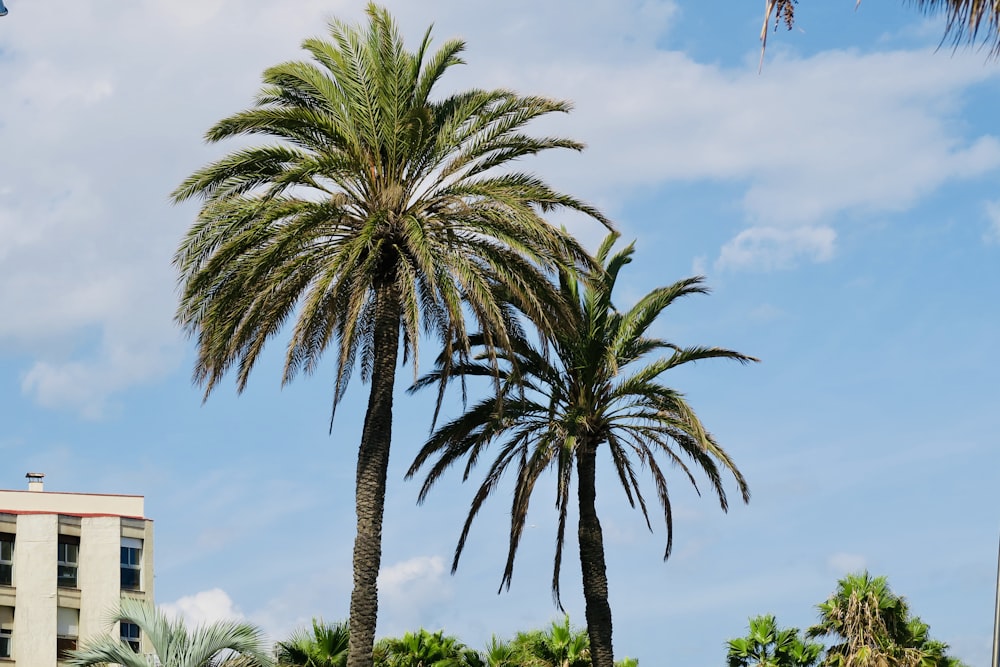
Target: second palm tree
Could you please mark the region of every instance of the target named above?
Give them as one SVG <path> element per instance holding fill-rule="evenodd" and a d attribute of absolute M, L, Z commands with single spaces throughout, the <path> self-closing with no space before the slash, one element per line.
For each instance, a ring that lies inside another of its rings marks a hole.
<path fill-rule="evenodd" d="M 621 268 L 631 261 L 633 245 L 612 255 L 616 235 L 609 235 L 596 254 L 597 268 L 581 282 L 573 273 L 562 271 L 558 285 L 568 314 L 540 345 L 533 345 L 523 334 L 512 334 L 513 354 L 489 350 L 485 338 L 482 356 L 467 363 L 441 355 L 438 370 L 422 378 L 413 389 L 448 381 L 449 377 L 494 376 L 493 353 L 504 361 L 499 381 L 491 381 L 495 392 L 434 432 L 409 469 L 410 476 L 434 458 L 420 494 L 421 500 L 450 465 L 464 456 L 471 467 L 494 440 L 504 442 L 477 492 L 460 537 L 452 567 L 456 568 L 474 517 L 508 468 L 514 468 L 516 478 L 511 514 L 509 550 L 501 587 L 510 586 L 514 561 L 534 487 L 545 470 L 554 470 L 557 487 L 558 529 L 552 586 L 558 604 L 559 577 L 572 474 L 576 467 L 579 517 L 578 536 L 590 649 L 594 667 L 613 667 L 612 626 L 601 525 L 596 510 L 596 459 L 599 446 L 606 446 L 631 505 L 640 507 L 649 526 L 649 517 L 634 463 L 647 467 L 664 513 L 667 536 L 665 559 L 672 546 L 672 513 L 666 480 L 657 455 L 678 466 L 695 485 L 692 467 L 703 470 L 724 511 L 729 505 L 719 469 L 731 471 L 744 502 L 750 499 L 747 484 L 731 459 L 705 428 L 682 394 L 658 382 L 664 372 L 701 359 L 724 358 L 746 363 L 756 359 L 717 347 L 679 347 L 647 334 L 664 309 L 683 296 L 707 292 L 698 277 L 653 290 L 625 312 L 614 307 L 611 296 Z M 649 362 L 648 354 L 670 352 Z"/>

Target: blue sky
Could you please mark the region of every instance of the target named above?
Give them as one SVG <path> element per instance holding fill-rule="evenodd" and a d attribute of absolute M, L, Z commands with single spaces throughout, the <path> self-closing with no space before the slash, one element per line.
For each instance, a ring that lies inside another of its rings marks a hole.
<path fill-rule="evenodd" d="M 958 656 L 975 667 L 988 665 L 997 541 L 998 317 L 995 299 L 1000 278 L 1000 86 L 1000 66 L 980 51 L 937 49 L 943 25 L 895 2 L 803 1 L 795 31 L 772 34 L 763 71 L 758 74 L 760 6 L 679 1 L 388 2 L 410 41 L 433 22 L 438 43 L 455 35 L 468 40 L 467 65 L 452 71 L 441 90 L 496 85 L 574 100 L 575 111 L 535 128 L 585 141 L 585 153 L 542 157 L 524 164 L 558 186 L 601 206 L 637 245 L 636 260 L 622 277 L 621 302 L 696 272 L 706 275 L 715 292 L 671 307 L 657 332 L 680 344 L 717 344 L 762 358 L 755 367 L 705 363 L 672 377 L 747 476 L 754 498 L 725 514 L 674 474 L 675 555 L 664 565 L 662 526 L 649 533 L 610 477 L 604 479 L 598 505 L 605 527 L 617 655 L 638 656 L 644 665 L 710 666 L 724 661 L 724 640 L 742 633 L 749 615 L 774 612 L 783 625 L 807 626 L 841 574 L 864 567 L 885 576 Z M 46 472 L 47 490 L 143 494 L 156 526 L 156 599 L 196 621 L 237 614 L 259 623 L 278 639 L 313 616 L 346 618 L 350 583 L 354 460 L 368 388 L 355 381 L 328 435 L 331 368 L 280 388 L 281 341 L 277 339 L 241 397 L 228 382 L 205 401 L 191 382 L 192 348 L 172 323 L 177 288 L 170 258 L 195 213 L 194 205 L 171 207 L 166 196 L 185 175 L 231 147 L 203 145 L 201 135 L 216 120 L 251 103 L 265 66 L 300 56 L 299 41 L 323 32 L 328 16 L 359 20 L 364 3 L 344 0 L 175 0 L 10 0 L 0 35 L 0 488 L 22 488 L 27 470 Z M 384 533 L 380 635 L 441 626 L 473 645 L 547 623 L 558 615 L 548 592 L 556 519 L 548 487 L 535 500 L 510 593 L 496 596 L 505 554 L 507 490 L 493 500 L 476 524 L 456 577 L 447 570 L 472 489 L 448 478 L 419 509 L 416 484 L 401 477 L 429 427 L 430 396 L 405 396 L 412 368 L 401 369 Z M 564 603 L 576 623 L 584 622 L 578 569 L 569 558 L 563 574 Z M 558 217 L 592 247 L 603 233 L 584 219 Z"/>

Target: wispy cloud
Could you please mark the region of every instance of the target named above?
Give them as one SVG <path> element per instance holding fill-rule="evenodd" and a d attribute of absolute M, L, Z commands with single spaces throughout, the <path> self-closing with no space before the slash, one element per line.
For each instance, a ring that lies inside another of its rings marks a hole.
<path fill-rule="evenodd" d="M 250 103 L 265 66 L 301 55 L 300 39 L 320 33 L 327 16 L 360 19 L 362 2 L 302 0 L 293 13 L 261 0 L 213 0 L 193 6 L 142 0 L 123 8 L 105 0 L 70 4 L 54 16 L 37 3 L 22 3 L 4 43 L 5 103 L 0 110 L 0 145 L 18 160 L 0 164 L 1 311 L 18 315 L 0 320 L 0 343 L 24 360 L 22 391 L 40 404 L 100 418 L 120 391 L 161 377 L 178 365 L 183 346 L 171 319 L 177 301 L 170 258 L 194 208 L 170 209 L 166 194 L 184 175 L 221 151 L 203 147 L 199 137 L 213 121 Z M 442 87 L 505 86 L 574 100 L 575 111 L 534 128 L 580 139 L 590 145 L 584 155 L 568 152 L 525 163 L 560 187 L 618 213 L 637 189 L 679 182 L 725 181 L 738 185 L 732 196 L 747 226 L 722 248 L 717 265 L 732 269 L 768 270 L 831 258 L 838 214 L 860 210 L 904 210 L 949 180 L 977 177 L 1000 167 L 1000 143 L 993 135 L 965 133 L 953 119 L 967 88 L 999 75 L 974 54 L 828 52 L 810 57 L 779 56 L 758 76 L 753 56 L 737 67 L 697 61 L 676 47 L 677 3 L 634 0 L 624 12 L 619 2 L 600 0 L 585 5 L 559 0 L 541 7 L 529 0 L 514 0 L 513 9 L 484 24 L 467 2 L 431 0 L 422 4 L 388 2 L 411 40 L 433 19 L 438 43 L 456 34 L 468 39 L 467 65 L 450 72 Z"/>
<path fill-rule="evenodd" d="M 827 567 L 839 576 L 867 569 L 867 560 L 864 556 L 857 554 L 843 552 L 839 552 L 831 555 L 827 560 Z"/>
<path fill-rule="evenodd" d="M 715 264 L 716 269 L 769 271 L 794 267 L 801 261 L 821 262 L 831 260 L 835 251 L 836 233 L 830 226 L 789 228 L 775 227 L 752 227 L 740 233 L 724 245 Z"/>

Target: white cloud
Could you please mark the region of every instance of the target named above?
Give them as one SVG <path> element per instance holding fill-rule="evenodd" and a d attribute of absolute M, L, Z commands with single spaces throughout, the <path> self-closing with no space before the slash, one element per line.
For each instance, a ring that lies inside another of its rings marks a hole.
<path fill-rule="evenodd" d="M 421 556 L 397 563 L 380 571 L 378 578 L 378 584 L 381 591 L 387 595 L 392 596 L 403 595 L 411 588 L 416 586 L 437 585 L 441 580 L 445 570 L 441 556 Z"/>
<path fill-rule="evenodd" d="M 867 569 L 867 559 L 862 555 L 840 552 L 831 555 L 827 560 L 827 566 L 839 576 Z"/>
<path fill-rule="evenodd" d="M 451 587 L 446 578 L 445 567 L 441 556 L 419 556 L 382 568 L 378 577 L 378 583 L 380 603 L 386 610 L 385 616 L 390 619 L 394 627 L 387 630 L 390 634 L 395 631 L 400 631 L 417 626 L 432 624 L 428 616 L 435 606 L 451 597 Z"/>
<path fill-rule="evenodd" d="M 734 270 L 747 269 L 768 271 L 793 267 L 803 259 L 820 262 L 832 259 L 835 249 L 836 233 L 832 228 L 824 226 L 791 228 L 771 227 L 752 227 L 741 232 L 723 247 L 715 264 L 716 268 Z"/>
<path fill-rule="evenodd" d="M 1000 200 L 985 202 L 985 210 L 989 225 L 983 236 L 983 240 L 987 243 L 1000 244 Z"/>
<path fill-rule="evenodd" d="M 100 417 L 115 393 L 162 376 L 177 365 L 183 347 L 171 317 L 176 304 L 171 256 L 195 209 L 169 207 L 166 195 L 183 176 L 224 149 L 202 147 L 200 136 L 213 121 L 250 103 L 265 66 L 301 55 L 301 38 L 321 33 L 327 16 L 359 20 L 364 4 L 356 1 L 301 0 L 294 11 L 264 0 L 181 2 L 96 0 L 69 4 L 54 15 L 40 3 L 22 3 L 8 25 L 2 53 L 5 97 L 0 112 L 0 144 L 13 159 L 0 161 L 0 311 L 17 315 L 0 319 L 0 342 L 7 353 L 28 359 L 21 389 L 40 403 Z M 811 58 L 778 57 L 758 76 L 754 50 L 740 67 L 699 63 L 670 44 L 677 3 L 645 0 L 539 3 L 519 0 L 484 23 L 476 6 L 455 0 L 415 3 L 387 2 L 411 42 L 434 20 L 437 45 L 456 34 L 468 40 L 467 64 L 445 78 L 442 88 L 502 85 L 574 100 L 576 110 L 535 127 L 587 141 L 590 149 L 525 162 L 558 186 L 616 212 L 636 190 L 670 182 L 727 181 L 742 189 L 732 204 L 741 206 L 748 228 L 727 244 L 719 261 L 731 268 L 771 268 L 829 259 L 837 214 L 857 210 L 902 210 L 949 180 L 974 177 L 1000 167 L 1000 143 L 993 135 L 969 136 L 954 119 L 963 93 L 972 85 L 997 76 L 996 69 L 982 67 L 980 54 L 827 52 Z"/>
<path fill-rule="evenodd" d="M 160 609 L 170 618 L 182 618 L 189 628 L 209 624 L 220 620 L 243 619 L 244 615 L 225 591 L 219 588 L 215 588 L 182 597 L 175 602 L 160 605 Z"/>

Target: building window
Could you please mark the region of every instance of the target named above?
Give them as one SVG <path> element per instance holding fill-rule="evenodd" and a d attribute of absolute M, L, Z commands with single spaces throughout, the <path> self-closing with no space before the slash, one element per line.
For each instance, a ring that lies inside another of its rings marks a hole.
<path fill-rule="evenodd" d="M 68 660 L 67 652 L 77 648 L 77 644 L 79 629 L 79 610 L 71 608 L 57 607 L 57 660 Z"/>
<path fill-rule="evenodd" d="M 131 538 L 122 538 L 121 545 L 121 588 L 125 590 L 140 590 L 141 586 L 141 570 L 142 548 L 142 540 Z"/>
<path fill-rule="evenodd" d="M 0 658 L 11 659 L 13 650 L 12 643 L 12 635 L 14 611 L 13 607 L 0 606 Z"/>
<path fill-rule="evenodd" d="M 13 586 L 13 561 L 14 535 L 7 533 L 0 533 L 0 585 L 5 586 Z"/>
<path fill-rule="evenodd" d="M 59 535 L 58 545 L 58 587 L 77 588 L 77 577 L 79 561 L 79 537 L 63 535 Z"/>
<path fill-rule="evenodd" d="M 140 652 L 140 630 L 137 624 L 122 621 L 120 624 L 120 637 L 122 642 L 127 644 L 135 654 Z"/>

